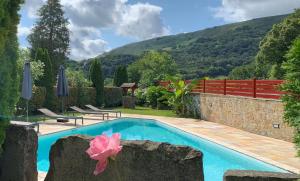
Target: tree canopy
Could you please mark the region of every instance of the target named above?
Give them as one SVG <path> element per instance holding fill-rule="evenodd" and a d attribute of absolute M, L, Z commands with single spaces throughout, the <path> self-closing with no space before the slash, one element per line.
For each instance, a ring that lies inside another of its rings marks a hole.
<path fill-rule="evenodd" d="M 259 77 L 265 78 L 269 78 L 269 77 L 273 78 L 282 79 L 284 74 L 284 72 L 281 66 L 282 63 L 285 59 L 285 55 L 289 49 L 292 43 L 300 34 L 300 8 L 293 13 L 287 17 L 280 23 L 274 25 L 272 29 L 271 29 L 260 43 L 259 50 L 256 56 L 256 61 L 257 67 L 256 65 L 257 72 L 261 72 L 260 73 Z M 266 64 L 272 65 L 272 69 L 266 68 Z M 273 70 L 270 72 L 266 71 L 268 70 Z M 262 72 L 261 69 L 265 69 Z"/>
<path fill-rule="evenodd" d="M 282 67 L 285 72 L 286 72 L 285 77 L 286 81 L 284 85 L 282 86 L 282 90 L 287 92 L 288 93 L 284 95 L 282 99 L 284 103 L 285 107 L 284 108 L 284 117 L 287 122 L 290 125 L 295 128 L 294 141 L 296 144 L 297 149 L 298 147 L 298 156 L 300 156 L 300 95 L 300 42 L 300 38 L 299 38 L 294 41 L 294 42 L 291 48 L 286 56 L 287 60 L 288 61 L 284 62 Z"/>
<path fill-rule="evenodd" d="M 129 64 L 128 72 L 130 79 L 131 82 L 138 82 L 143 86 L 147 87 L 153 85 L 158 81 L 166 79 L 166 77 L 171 76 L 178 74 L 177 66 L 175 62 L 169 54 L 165 52 L 149 51 L 144 54 L 139 60 L 134 63 L 130 65 Z"/>
<path fill-rule="evenodd" d="M 46 49 L 48 51 L 53 68 L 53 77 L 58 71 L 59 66 L 65 62 L 69 53 L 69 44 L 70 40 L 69 35 L 69 31 L 67 27 L 69 23 L 68 20 L 64 17 L 64 13 L 62 9 L 62 5 L 61 5 L 59 0 L 48 0 L 46 4 L 41 7 L 38 15 L 39 17 L 36 24 L 33 29 L 32 33 L 28 36 L 28 40 L 31 46 L 31 53 L 33 60 L 38 48 Z"/>
<path fill-rule="evenodd" d="M 115 72 L 113 84 L 114 84 L 114 86 L 120 87 L 122 84 L 128 82 L 128 75 L 126 66 L 122 65 L 124 66 L 118 66 Z"/>

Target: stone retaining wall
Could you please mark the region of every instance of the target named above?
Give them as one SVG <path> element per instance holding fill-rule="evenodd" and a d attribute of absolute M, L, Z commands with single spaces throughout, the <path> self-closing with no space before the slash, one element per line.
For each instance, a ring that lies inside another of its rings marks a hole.
<path fill-rule="evenodd" d="M 247 97 L 233 96 L 213 94 L 204 93 L 200 93 L 200 103 L 199 110 L 200 108 L 201 119 L 214 122 L 219 123 L 240 129 L 257 134 L 287 141 L 292 141 L 293 135 L 293 129 L 283 122 L 283 105 L 280 100 L 276 100 L 253 98 Z M 279 128 L 274 128 L 272 124 L 279 124 Z"/>

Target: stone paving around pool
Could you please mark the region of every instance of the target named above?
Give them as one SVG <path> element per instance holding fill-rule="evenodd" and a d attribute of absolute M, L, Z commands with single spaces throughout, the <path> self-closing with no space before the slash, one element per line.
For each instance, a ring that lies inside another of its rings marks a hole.
<path fill-rule="evenodd" d="M 146 115 L 122 114 L 123 117 L 141 118 L 148 119 L 153 119 L 201 137 L 250 156 L 260 160 L 279 167 L 292 172 L 300 174 L 300 158 L 296 158 L 296 150 L 293 143 L 288 142 L 267 137 L 254 134 L 234 128 L 216 123 L 204 121 L 196 119 L 163 117 Z M 58 123 L 54 120 L 48 120 L 44 123 L 41 123 L 40 128 L 40 135 L 42 135 L 75 128 L 73 120 L 68 123 Z M 99 118 L 86 115 L 84 123 L 85 125 L 89 125 L 104 122 Z M 39 173 L 39 181 L 44 180 L 46 173 Z M 80 123 L 77 127 L 81 127 Z M 114 117 L 109 120 L 115 119 Z"/>

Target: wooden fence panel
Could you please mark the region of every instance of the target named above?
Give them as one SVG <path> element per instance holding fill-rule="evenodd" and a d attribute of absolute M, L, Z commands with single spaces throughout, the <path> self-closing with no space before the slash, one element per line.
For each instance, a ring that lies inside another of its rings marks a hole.
<path fill-rule="evenodd" d="M 280 99 L 280 97 L 286 92 L 280 91 L 279 86 L 285 81 L 281 80 L 255 80 L 257 79 L 249 80 L 228 80 L 224 79 L 226 80 L 199 80 L 199 81 L 195 86 L 192 91 L 192 92 L 197 93 L 208 93 L 228 95 L 242 96 L 258 98 L 276 99 Z M 166 87 L 171 83 L 167 81 L 162 81 L 161 80 L 160 85 Z M 186 79 L 185 83 L 190 83 L 191 81 Z"/>

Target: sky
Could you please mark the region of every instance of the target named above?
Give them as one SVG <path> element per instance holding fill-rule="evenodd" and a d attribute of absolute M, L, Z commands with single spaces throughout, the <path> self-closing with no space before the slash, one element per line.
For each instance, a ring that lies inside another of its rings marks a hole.
<path fill-rule="evenodd" d="M 161 36 L 172 35 L 176 34 L 196 31 L 210 27 L 262 17 L 291 13 L 297 8 L 300 8 L 300 0 L 61 0 L 66 17 L 69 19 L 70 39 L 70 58 L 76 60 L 80 60 L 94 57 L 118 47 L 130 43 L 149 39 Z M 27 37 L 38 18 L 37 13 L 39 8 L 44 4 L 46 0 L 26 0 L 20 11 L 21 19 L 18 29 L 18 34 L 20 45 L 25 48 L 30 46 L 27 41 Z"/>

